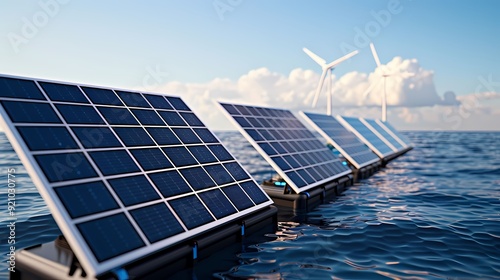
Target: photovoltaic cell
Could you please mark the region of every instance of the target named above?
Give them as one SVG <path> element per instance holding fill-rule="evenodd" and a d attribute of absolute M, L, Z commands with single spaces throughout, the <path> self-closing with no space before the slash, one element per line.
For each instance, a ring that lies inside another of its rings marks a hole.
<path fill-rule="evenodd" d="M 27 99 L 44 100 L 46 99 L 36 85 L 34 81 L 21 79 L 9 78 L 4 77 L 0 77 L 0 97 L 6 97 Z"/>
<path fill-rule="evenodd" d="M 167 155 L 174 165 L 179 167 L 193 165 L 197 164 L 196 160 L 189 152 L 186 147 L 167 147 L 169 148 L 164 148 L 163 150 Z"/>
<path fill-rule="evenodd" d="M 223 161 L 234 160 L 234 159 L 226 149 L 221 145 L 209 145 L 208 147 L 217 158 L 221 161 Z"/>
<path fill-rule="evenodd" d="M 256 141 L 261 141 L 265 140 L 260 134 L 257 130 L 253 129 L 247 129 L 245 130 L 250 136 L 250 137 Z"/>
<path fill-rule="evenodd" d="M 210 222 L 214 220 L 206 208 L 196 196 L 193 195 L 189 196 L 170 201 L 169 203 L 188 229 L 192 229 L 202 225 Z"/>
<path fill-rule="evenodd" d="M 130 147 L 141 146 L 150 146 L 155 145 L 153 141 L 142 127 L 115 127 L 113 129 L 125 145 Z"/>
<path fill-rule="evenodd" d="M 190 109 L 180 98 L 176 97 L 166 97 L 166 98 L 169 102 L 176 110 L 183 111 L 191 111 Z"/>
<path fill-rule="evenodd" d="M 159 113 L 166 123 L 170 126 L 186 126 L 186 123 L 182 118 L 177 112 L 167 111 L 160 111 Z"/>
<path fill-rule="evenodd" d="M 114 124 L 119 125 L 138 125 L 138 123 L 131 113 L 126 109 L 121 108 L 107 107 L 98 107 L 98 109 L 107 121 L 109 124 L 114 125 Z"/>
<path fill-rule="evenodd" d="M 172 165 L 163 153 L 159 148 L 153 148 L 149 149 L 137 149 L 131 150 L 131 152 L 136 160 L 137 160 L 143 169 L 147 171 L 152 170 L 164 169 L 173 167 Z"/>
<path fill-rule="evenodd" d="M 95 177 L 97 174 L 92 167 L 86 158 L 83 153 L 63 153 L 59 154 L 54 154 L 36 155 L 35 158 L 38 163 L 41 167 L 50 182 L 56 182 L 86 178 Z"/>
<path fill-rule="evenodd" d="M 225 217 L 238 211 L 233 207 L 231 203 L 225 195 L 218 189 L 207 191 L 207 192 L 200 193 L 200 197 L 217 219 Z"/>
<path fill-rule="evenodd" d="M 4 108 L 12 121 L 16 123 L 60 123 L 62 122 L 57 115 L 50 105 L 45 103 L 22 102 L 14 101 L 2 101 L 3 108 Z"/>
<path fill-rule="evenodd" d="M 158 145 L 174 145 L 182 143 L 180 141 L 172 131 L 171 129 L 166 127 L 164 128 L 159 128 L 153 127 L 155 128 L 146 128 L 150 135 L 151 135 Z"/>
<path fill-rule="evenodd" d="M 52 213 L 62 218 L 56 222 L 68 238 L 71 247 L 86 273 L 92 278 L 187 239 L 270 205 L 272 201 L 241 167 L 224 147 L 180 98 L 56 82 L 0 76 L 0 114 L 2 127 L 25 166 L 39 189 Z"/>
<path fill-rule="evenodd" d="M 177 195 L 193 191 L 186 182 L 177 171 L 173 170 L 174 171 L 169 171 L 149 174 L 150 179 L 151 179 L 164 197 L 168 197 Z"/>
<path fill-rule="evenodd" d="M 217 160 L 207 147 L 203 146 L 191 146 L 187 149 L 192 153 L 199 163 L 206 163 L 217 162 Z"/>
<path fill-rule="evenodd" d="M 301 112 L 302 117 L 330 144 L 344 156 L 356 169 L 360 169 L 363 167 L 373 163 L 379 161 L 379 157 L 354 134 L 348 130 L 333 117 L 326 115 Z"/>
<path fill-rule="evenodd" d="M 123 104 L 118 98 L 112 90 L 96 88 L 86 87 L 82 87 L 82 89 L 94 104 L 113 105 L 122 106 Z"/>
<path fill-rule="evenodd" d="M 90 247 L 99 262 L 102 262 L 106 260 L 144 246 L 145 244 L 124 214 L 120 213 L 115 215 L 109 216 L 99 219 L 77 224 L 78 228 Z"/>
<path fill-rule="evenodd" d="M 238 111 L 235 107 L 235 106 L 228 104 L 221 104 L 222 107 L 231 115 L 240 115 L 239 109 Z"/>
<path fill-rule="evenodd" d="M 40 82 L 40 85 L 44 91 L 52 101 L 60 101 L 80 103 L 89 103 L 87 99 L 83 94 L 81 90 L 76 86 L 72 85 L 68 85 L 53 83 L 44 82 Z"/>
<path fill-rule="evenodd" d="M 162 120 L 154 110 L 146 110 L 132 109 L 132 112 L 142 125 L 164 125 L 164 124 Z"/>
<path fill-rule="evenodd" d="M 256 149 L 285 180 L 292 189 L 298 193 L 349 174 L 351 170 L 342 164 L 339 159 L 308 130 L 290 111 L 252 106 L 245 106 L 236 104 L 220 103 L 221 107 L 229 118 Z M 233 172 L 226 166 L 230 173 L 234 176 Z M 318 176 L 322 173 L 327 176 Z"/>
<path fill-rule="evenodd" d="M 195 132 L 204 143 L 219 143 L 219 142 L 215 136 L 207 129 L 201 128 L 195 128 L 193 129 Z"/>
<path fill-rule="evenodd" d="M 173 109 L 173 108 L 167 100 L 162 96 L 148 94 L 144 94 L 145 97 L 154 108 L 161 109 Z"/>
<path fill-rule="evenodd" d="M 131 213 L 134 219 L 145 234 L 149 241 L 149 242 L 153 243 L 185 231 L 171 212 L 164 203 L 160 203 L 154 205 L 134 210 Z"/>
<path fill-rule="evenodd" d="M 218 164 L 214 164 L 216 165 L 209 165 L 205 167 L 206 170 L 215 181 L 217 184 L 222 185 L 234 182 L 233 178 L 231 176 L 225 169 L 222 165 Z"/>
<path fill-rule="evenodd" d="M 223 188 L 222 190 L 226 195 L 240 211 L 248 208 L 253 206 L 253 203 L 238 185 L 234 185 Z"/>
<path fill-rule="evenodd" d="M 107 180 L 124 205 L 128 206 L 150 201 L 161 198 L 159 196 L 144 175 L 137 175 L 139 176 L 125 177 L 117 179 Z"/>
<path fill-rule="evenodd" d="M 62 104 L 57 104 L 56 107 L 65 120 L 69 124 L 105 124 L 104 120 L 100 117 L 96 110 L 91 106 L 66 105 Z"/>
<path fill-rule="evenodd" d="M 139 93 L 135 93 L 122 91 L 115 91 L 118 95 L 127 106 L 136 107 L 138 107 L 151 108 L 151 107 L 145 99 Z"/>
<path fill-rule="evenodd" d="M 126 151 L 122 150 L 115 150 L 113 151 L 103 151 L 89 152 L 89 154 L 100 170 L 102 174 L 106 176 L 111 175 L 127 173 L 139 172 L 140 170 Z"/>
<path fill-rule="evenodd" d="M 276 155 L 279 153 L 268 143 L 259 143 L 260 148 L 270 156 Z M 287 151 L 282 150 L 285 152 Z"/>
<path fill-rule="evenodd" d="M 225 163 L 223 164 L 224 166 L 236 180 L 242 180 L 249 179 L 249 177 L 245 170 L 237 163 L 235 162 L 231 162 L 229 163 Z"/>
<path fill-rule="evenodd" d="M 67 209 L 72 218 L 77 218 L 88 215 L 102 212 L 118 208 L 118 205 L 106 187 L 101 181 L 93 182 L 54 188 L 57 194 Z"/>
<path fill-rule="evenodd" d="M 182 142 L 186 144 L 189 144 L 202 143 L 202 142 L 190 128 L 173 128 L 173 130 L 174 132 L 181 141 Z"/>
<path fill-rule="evenodd" d="M 248 194 L 255 204 L 259 204 L 267 201 L 268 200 L 266 196 L 264 195 L 260 189 L 260 187 L 253 182 L 252 181 L 248 181 L 240 184 L 244 191 Z"/>
<path fill-rule="evenodd" d="M 73 127 L 71 128 L 79 140 L 82 145 L 86 148 L 90 149 L 95 148 L 100 148 L 121 147 L 121 144 L 110 129 L 106 127 Z"/>
<path fill-rule="evenodd" d="M 203 124 L 195 114 L 191 113 L 181 112 L 180 114 L 184 120 L 185 120 L 188 125 L 193 126 L 204 126 Z"/>
<path fill-rule="evenodd" d="M 199 167 L 193 167 L 195 168 L 184 169 L 180 170 L 180 171 L 183 176 L 187 181 L 195 190 L 199 190 L 216 186 L 215 182 L 214 182 L 203 168 Z"/>
<path fill-rule="evenodd" d="M 63 127 L 44 127 L 42 128 L 34 126 L 22 126 L 17 128 L 19 132 L 28 146 L 32 151 L 48 150 L 67 149 L 78 149 L 77 143 L 75 142 L 67 129 Z"/>

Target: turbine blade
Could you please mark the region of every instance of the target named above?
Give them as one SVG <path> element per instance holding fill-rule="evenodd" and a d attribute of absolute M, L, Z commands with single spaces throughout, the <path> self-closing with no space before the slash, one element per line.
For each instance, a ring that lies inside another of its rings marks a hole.
<path fill-rule="evenodd" d="M 326 61 L 311 51 L 304 47 L 303 50 L 305 53 L 317 63 L 322 66 L 326 64 Z"/>
<path fill-rule="evenodd" d="M 370 43 L 370 47 L 375 61 L 377 65 L 377 66 L 381 66 L 381 64 L 377 53 L 373 44 L 374 43 Z"/>
<path fill-rule="evenodd" d="M 314 99 L 312 103 L 312 108 L 315 108 L 318 100 L 319 99 L 319 95 L 325 79 L 328 69 L 324 69 L 326 70 L 323 70 L 322 75 L 321 75 L 319 83 L 315 94 Z"/>
<path fill-rule="evenodd" d="M 336 66 L 342 62 L 346 60 L 359 53 L 359 52 L 360 51 L 356 50 L 352 52 L 332 62 L 327 65 L 327 68 L 332 68 Z"/>
<path fill-rule="evenodd" d="M 378 81 L 377 81 L 373 83 L 365 90 L 365 92 L 363 94 L 363 99 L 366 99 L 367 98 L 369 94 L 378 83 Z"/>

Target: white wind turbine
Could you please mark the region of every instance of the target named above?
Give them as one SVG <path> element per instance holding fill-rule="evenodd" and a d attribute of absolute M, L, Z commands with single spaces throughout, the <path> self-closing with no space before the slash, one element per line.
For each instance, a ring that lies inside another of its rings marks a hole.
<path fill-rule="evenodd" d="M 399 76 L 405 78 L 414 76 L 414 73 L 404 72 L 393 72 L 389 71 L 387 65 L 383 65 L 381 64 L 373 43 L 370 43 L 370 47 L 375 61 L 377 65 L 377 67 L 381 67 L 382 76 L 384 83 L 384 90 L 382 98 L 382 121 L 386 122 L 387 118 L 387 107 L 386 86 L 386 81 L 387 77 L 394 76 Z M 378 83 L 378 80 L 370 85 L 364 94 L 364 99 L 366 99 L 368 95 L 372 90 Z"/>
<path fill-rule="evenodd" d="M 327 114 L 330 115 L 332 114 L 332 72 L 337 65 L 355 55 L 358 54 L 358 49 L 338 59 L 327 64 L 326 61 L 306 48 L 303 48 L 303 51 L 317 63 L 322 67 L 322 74 L 317 88 L 315 94 L 312 104 L 313 109 L 316 105 L 323 85 L 327 74 L 329 74 L 328 80 L 329 78 L 327 97 Z"/>

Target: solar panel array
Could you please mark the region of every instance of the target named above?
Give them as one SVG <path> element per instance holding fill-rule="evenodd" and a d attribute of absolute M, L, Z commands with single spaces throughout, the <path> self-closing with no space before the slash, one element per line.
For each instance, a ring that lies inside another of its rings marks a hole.
<path fill-rule="evenodd" d="M 399 151 L 404 150 L 404 146 L 398 141 L 384 128 L 375 120 L 373 119 L 363 119 L 365 118 L 361 119 L 363 121 L 376 131 L 382 138 L 386 140 L 386 143 L 390 144 L 394 151 L 398 152 Z"/>
<path fill-rule="evenodd" d="M 325 145 L 318 140 L 291 112 L 287 110 L 266 108 L 224 103 L 220 103 L 222 110 L 237 126 L 240 131 L 261 154 L 294 191 L 298 193 L 351 173 L 350 169 L 342 164 Z"/>
<path fill-rule="evenodd" d="M 300 112 L 306 121 L 319 133 L 325 138 L 327 142 L 333 145 L 336 149 L 340 151 L 343 156 L 357 169 L 361 169 L 363 167 L 378 161 L 381 159 L 373 152 L 351 132 L 345 128 L 333 117 L 328 115 Z"/>
<path fill-rule="evenodd" d="M 218 140 L 180 98 L 153 94 L 148 94 L 13 77 L 0 77 L 0 112 L 3 127 L 77 257 L 88 274 L 97 275 L 188 238 L 194 235 L 255 211 L 273 203 L 270 199 Z"/>
<path fill-rule="evenodd" d="M 351 117 L 337 116 L 337 120 L 345 127 L 351 131 L 361 140 L 375 153 L 381 158 L 384 158 L 394 153 L 393 149 L 387 144 L 359 119 Z"/>
<path fill-rule="evenodd" d="M 380 120 L 377 120 L 378 123 L 383 127 L 397 140 L 404 146 L 406 147 L 410 147 L 411 145 L 411 141 L 403 134 L 394 128 L 391 124 L 386 121 L 384 122 Z"/>

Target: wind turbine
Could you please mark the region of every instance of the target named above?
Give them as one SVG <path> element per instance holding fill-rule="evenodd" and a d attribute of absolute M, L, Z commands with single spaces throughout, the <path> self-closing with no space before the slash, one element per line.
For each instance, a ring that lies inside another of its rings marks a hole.
<path fill-rule="evenodd" d="M 399 76 L 405 78 L 414 76 L 414 73 L 404 72 L 390 72 L 386 64 L 384 65 L 381 64 L 377 53 L 373 44 L 374 43 L 370 43 L 370 47 L 375 61 L 377 65 L 377 67 L 381 67 L 382 76 L 384 83 L 384 91 L 382 99 L 382 120 L 384 123 L 387 119 L 387 107 L 386 86 L 386 79 L 391 76 Z M 368 95 L 372 90 L 378 83 L 378 81 L 371 84 L 365 92 L 364 95 L 364 99 L 366 99 Z"/>
<path fill-rule="evenodd" d="M 338 59 L 327 64 L 326 61 L 311 51 L 304 47 L 303 51 L 317 63 L 321 66 L 322 72 L 318 86 L 316 90 L 312 105 L 313 109 L 316 105 L 323 85 L 327 74 L 329 75 L 328 79 L 329 79 L 328 87 L 327 100 L 327 114 L 330 115 L 332 114 L 332 72 L 337 65 L 355 55 L 360 51 L 356 50 Z"/>

